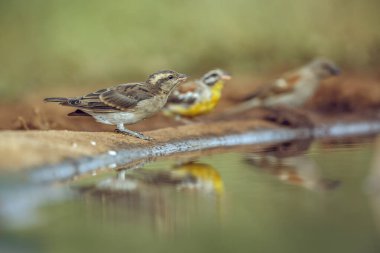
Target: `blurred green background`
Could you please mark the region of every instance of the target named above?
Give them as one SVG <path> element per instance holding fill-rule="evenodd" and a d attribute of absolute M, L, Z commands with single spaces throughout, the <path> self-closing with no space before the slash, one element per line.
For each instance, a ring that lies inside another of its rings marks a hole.
<path fill-rule="evenodd" d="M 0 66 L 0 98 L 5 99 L 14 99 L 16 94 L 27 94 L 48 87 L 76 87 L 80 85 L 91 85 L 103 83 L 109 85 L 119 82 L 143 80 L 147 75 L 159 69 L 169 68 L 195 76 L 213 67 L 223 67 L 235 74 L 253 75 L 272 71 L 279 66 L 296 66 L 317 55 L 329 56 L 343 66 L 358 69 L 376 69 L 380 64 L 380 0 L 364 0 L 360 1 L 348 0 L 295 0 L 291 1 L 277 0 L 268 1 L 260 0 L 197 0 L 187 1 L 163 0 L 159 1 L 149 0 L 129 1 L 115 0 L 106 2 L 99 0 L 88 1 L 60 0 L 0 0 Z"/>

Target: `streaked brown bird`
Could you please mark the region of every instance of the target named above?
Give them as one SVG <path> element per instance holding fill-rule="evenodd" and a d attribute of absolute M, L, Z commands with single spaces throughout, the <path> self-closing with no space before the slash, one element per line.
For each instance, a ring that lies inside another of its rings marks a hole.
<path fill-rule="evenodd" d="M 56 102 L 62 105 L 77 108 L 77 110 L 67 115 L 70 116 L 92 116 L 97 121 L 104 124 L 115 125 L 118 132 L 146 140 L 153 139 L 140 133 L 124 128 L 124 124 L 128 125 L 136 123 L 151 116 L 161 110 L 166 103 L 169 95 L 179 84 L 187 79 L 187 76 L 171 70 L 163 70 L 150 75 L 145 82 L 121 84 L 110 88 L 102 89 L 92 93 L 79 97 L 72 98 L 56 97 L 45 98 L 44 102 Z"/>
<path fill-rule="evenodd" d="M 279 105 L 283 105 L 291 107 L 298 107 L 303 105 L 315 92 L 319 86 L 322 80 L 332 76 L 338 75 L 340 71 L 336 64 L 331 61 L 332 60 L 321 58 L 317 58 L 299 69 L 285 74 L 281 77 L 267 84 L 260 86 L 257 90 L 240 100 L 242 102 L 227 112 L 229 114 L 237 113 L 257 107 L 271 107 Z"/>

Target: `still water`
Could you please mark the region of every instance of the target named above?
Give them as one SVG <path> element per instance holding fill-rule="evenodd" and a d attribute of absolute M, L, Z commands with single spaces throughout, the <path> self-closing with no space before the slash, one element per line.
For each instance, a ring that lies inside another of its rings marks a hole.
<path fill-rule="evenodd" d="M 290 143 L 265 147 L 260 152 L 254 151 L 249 147 L 205 154 L 193 154 L 136 164 L 117 170 L 107 170 L 66 182 L 60 182 L 38 188 L 24 186 L 14 194 L 4 194 L 3 198 L 13 203 L 2 216 L 3 227 L 0 231 L 0 252 L 7 252 L 293 252 L 380 252 L 380 192 L 376 187 L 380 182 L 380 149 L 373 138 Z M 25 199 L 20 204 L 13 199 Z"/>

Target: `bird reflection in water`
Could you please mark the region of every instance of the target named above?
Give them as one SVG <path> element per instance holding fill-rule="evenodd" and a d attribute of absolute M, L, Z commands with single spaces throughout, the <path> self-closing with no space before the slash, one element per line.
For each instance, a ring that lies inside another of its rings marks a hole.
<path fill-rule="evenodd" d="M 247 154 L 245 160 L 249 164 L 258 169 L 266 172 L 275 176 L 280 180 L 289 184 L 300 186 L 315 191 L 335 190 L 340 185 L 340 181 L 338 180 L 322 178 L 319 166 L 314 160 L 304 153 L 309 149 L 312 140 L 304 140 L 299 141 L 289 142 L 273 145 L 263 151 L 264 152 Z"/>
<path fill-rule="evenodd" d="M 99 205 L 99 199 L 102 207 L 102 218 L 117 222 L 120 217 L 125 220 L 134 221 L 144 221 L 149 220 L 154 229 L 164 233 L 173 232 L 178 226 L 190 226 L 192 217 L 208 216 L 217 217 L 222 217 L 224 189 L 223 181 L 218 171 L 209 164 L 197 162 L 188 162 L 175 165 L 170 169 L 151 169 L 143 168 L 143 164 L 134 169 L 122 170 L 114 177 L 103 180 L 92 186 L 84 188 L 81 190 L 89 205 Z"/>

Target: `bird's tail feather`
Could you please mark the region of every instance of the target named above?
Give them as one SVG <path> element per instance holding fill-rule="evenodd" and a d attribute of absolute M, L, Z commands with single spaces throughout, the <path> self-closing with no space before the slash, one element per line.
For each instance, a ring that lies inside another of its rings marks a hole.
<path fill-rule="evenodd" d="M 52 102 L 63 103 L 68 101 L 68 98 L 60 97 L 48 97 L 50 98 L 46 98 L 45 97 L 44 102 Z"/>
<path fill-rule="evenodd" d="M 68 114 L 68 116 L 91 116 L 91 115 L 81 110 L 77 109 L 77 110 Z"/>
<path fill-rule="evenodd" d="M 261 106 L 261 101 L 257 99 L 254 99 L 243 102 L 231 108 L 225 112 L 225 115 L 231 115 L 241 113 L 251 109 L 257 107 Z"/>

